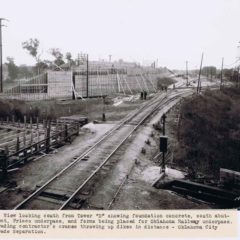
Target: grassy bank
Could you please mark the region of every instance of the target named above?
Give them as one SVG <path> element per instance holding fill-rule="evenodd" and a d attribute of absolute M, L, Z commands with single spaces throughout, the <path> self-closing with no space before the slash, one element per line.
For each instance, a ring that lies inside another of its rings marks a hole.
<path fill-rule="evenodd" d="M 219 168 L 226 168 L 238 171 L 240 171 L 240 89 L 223 89 L 223 91 L 208 91 L 201 95 L 197 95 L 192 98 L 185 101 L 182 105 L 181 113 L 178 131 L 179 141 L 180 146 L 175 157 L 175 161 L 180 165 L 187 166 L 192 174 L 199 173 L 199 172 L 217 178 L 219 173 Z"/>
<path fill-rule="evenodd" d="M 103 105 L 103 98 L 93 98 L 89 99 L 81 100 L 82 99 L 74 100 L 59 101 L 57 100 L 33 101 L 32 102 L 28 101 L 8 100 L 0 100 L 0 119 L 6 120 L 8 116 L 9 120 L 11 120 L 13 115 L 15 120 L 16 121 L 20 120 L 22 123 L 24 120 L 24 115 L 26 115 L 28 121 L 32 116 L 34 121 L 38 116 L 40 120 L 42 119 L 55 119 L 62 116 L 81 115 L 87 116 L 90 121 L 95 120 L 102 120 L 102 114 L 104 111 L 108 120 L 119 120 L 125 116 L 131 111 L 135 109 L 140 105 L 141 105 L 143 101 L 139 100 L 131 102 L 124 102 L 116 107 L 112 105 L 113 101 L 111 98 L 106 98 Z"/>

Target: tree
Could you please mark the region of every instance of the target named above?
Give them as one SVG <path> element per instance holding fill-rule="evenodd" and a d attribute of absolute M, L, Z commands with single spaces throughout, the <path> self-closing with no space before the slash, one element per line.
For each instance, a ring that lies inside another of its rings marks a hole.
<path fill-rule="evenodd" d="M 208 77 L 209 76 L 215 76 L 217 72 L 217 71 L 216 67 L 212 66 L 206 66 L 202 68 L 202 74 Z"/>
<path fill-rule="evenodd" d="M 75 63 L 73 59 L 72 58 L 72 54 L 69 52 L 67 52 L 65 56 L 66 59 L 68 63 L 68 67 L 71 68 L 71 66 L 75 65 Z"/>
<path fill-rule="evenodd" d="M 36 61 L 36 65 L 38 65 L 40 61 L 40 54 L 38 52 L 39 44 L 40 44 L 39 40 L 35 38 L 35 39 L 30 38 L 29 40 L 22 43 L 23 50 L 24 49 L 26 49 L 29 53 L 35 60 Z M 39 74 L 39 69 L 37 66 L 37 68 Z"/>
<path fill-rule="evenodd" d="M 18 77 L 21 78 L 25 78 L 30 77 L 34 74 L 33 69 L 34 68 L 26 65 L 21 65 L 19 66 L 18 67 Z"/>
<path fill-rule="evenodd" d="M 12 81 L 18 77 L 18 68 L 15 63 L 14 60 L 14 58 L 10 57 L 8 57 L 6 58 L 8 62 L 6 64 L 8 68 L 8 77 L 10 78 L 7 78 L 11 81 Z"/>
<path fill-rule="evenodd" d="M 34 57 L 37 62 L 38 62 L 39 58 L 38 51 L 39 44 L 39 40 L 38 39 L 34 39 L 30 38 L 29 41 L 26 41 L 22 43 L 23 50 L 24 49 L 26 49 L 32 57 Z"/>
<path fill-rule="evenodd" d="M 72 58 L 72 54 L 69 52 L 67 52 L 65 56 L 65 57 L 67 60 L 67 61 L 71 63 L 73 61 Z"/>
<path fill-rule="evenodd" d="M 49 68 L 51 62 L 47 60 L 42 60 L 44 61 L 39 61 L 36 65 L 37 68 L 43 70 L 45 70 Z"/>
<path fill-rule="evenodd" d="M 51 48 L 50 50 L 50 54 L 56 59 L 53 61 L 55 65 L 59 66 L 65 63 L 63 59 L 63 55 L 60 50 L 59 48 Z"/>
<path fill-rule="evenodd" d="M 223 69 L 223 76 L 228 79 L 230 79 L 233 74 L 233 69 Z"/>

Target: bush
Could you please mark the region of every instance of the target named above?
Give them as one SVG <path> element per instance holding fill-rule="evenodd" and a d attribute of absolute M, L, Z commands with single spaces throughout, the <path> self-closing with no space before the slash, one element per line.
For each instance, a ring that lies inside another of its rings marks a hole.
<path fill-rule="evenodd" d="M 182 104 L 179 133 L 180 139 L 180 146 L 185 149 L 178 152 L 176 161 L 181 161 L 190 168 L 197 172 L 201 172 L 218 177 L 219 172 L 219 168 L 228 168 L 236 171 L 240 171 L 240 166 L 239 162 L 240 156 L 240 107 L 240 89 L 226 89 L 223 91 L 208 91 L 202 95 L 198 95 Z"/>
<path fill-rule="evenodd" d="M 166 77 L 162 78 L 159 78 L 158 76 L 157 81 L 157 87 L 158 89 L 162 89 L 162 88 L 170 85 L 176 82 L 176 81 L 171 78 Z"/>

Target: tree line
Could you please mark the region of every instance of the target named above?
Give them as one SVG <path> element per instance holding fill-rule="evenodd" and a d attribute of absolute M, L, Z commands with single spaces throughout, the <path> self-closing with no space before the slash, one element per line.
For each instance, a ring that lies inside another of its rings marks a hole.
<path fill-rule="evenodd" d="M 34 38 L 35 39 L 31 38 L 29 40 L 22 43 L 22 48 L 28 52 L 30 56 L 34 58 L 35 62 L 35 66 L 31 67 L 24 65 L 17 66 L 13 57 L 9 57 L 9 55 L 6 59 L 6 63 L 5 64 L 7 67 L 8 72 L 7 81 L 12 81 L 16 79 L 25 78 L 31 77 L 31 76 L 42 73 L 43 72 L 47 69 L 55 68 L 67 63 L 74 66 L 75 62 L 72 58 L 72 54 L 70 52 L 66 52 L 65 55 L 63 54 L 59 48 L 52 48 L 47 51 L 51 54 L 50 55 L 54 57 L 54 60 L 52 61 L 45 59 L 41 59 L 41 54 L 39 50 L 40 42 L 38 39 Z"/>

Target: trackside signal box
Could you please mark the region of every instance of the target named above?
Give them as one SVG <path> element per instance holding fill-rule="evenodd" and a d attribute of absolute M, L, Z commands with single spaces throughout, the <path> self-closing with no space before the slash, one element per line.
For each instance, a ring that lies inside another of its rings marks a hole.
<path fill-rule="evenodd" d="M 160 136 L 160 152 L 165 152 L 163 153 L 167 152 L 168 138 L 167 136 Z"/>

